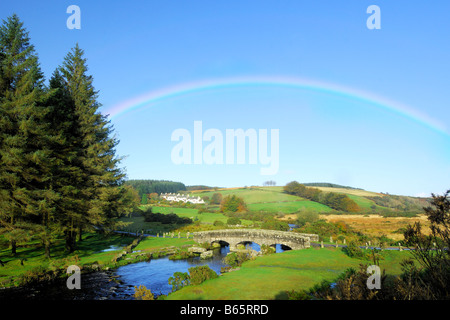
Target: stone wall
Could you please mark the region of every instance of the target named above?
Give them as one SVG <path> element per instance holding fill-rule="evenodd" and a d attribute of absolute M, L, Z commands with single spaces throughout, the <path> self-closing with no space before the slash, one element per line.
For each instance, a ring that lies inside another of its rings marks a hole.
<path fill-rule="evenodd" d="M 254 229 L 221 229 L 223 230 L 218 230 L 198 232 L 194 233 L 193 240 L 199 243 L 210 243 L 218 241 L 224 241 L 230 244 L 231 247 L 235 247 L 238 243 L 250 241 L 261 245 L 269 245 L 282 244 L 294 249 L 301 249 L 310 247 L 310 241 L 318 241 L 318 235 L 314 234 L 305 234 L 290 232 L 272 230 Z"/>

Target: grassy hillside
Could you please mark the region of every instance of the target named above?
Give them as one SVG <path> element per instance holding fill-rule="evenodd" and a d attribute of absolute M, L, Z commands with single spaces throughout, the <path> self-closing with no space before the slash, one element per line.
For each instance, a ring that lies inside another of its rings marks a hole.
<path fill-rule="evenodd" d="M 304 200 L 302 201 L 276 202 L 277 203 L 256 203 L 248 205 L 248 209 L 254 211 L 258 211 L 269 212 L 290 214 L 302 209 L 308 209 L 323 213 L 330 212 L 332 209 L 322 204 L 312 201 Z"/>
<path fill-rule="evenodd" d="M 236 195 L 244 199 L 247 204 L 261 203 L 276 202 L 286 202 L 304 200 L 304 199 L 299 197 L 283 193 L 282 194 L 282 189 L 270 189 L 271 187 L 260 187 L 256 188 L 240 188 L 220 189 L 216 191 L 200 191 L 192 192 L 192 194 L 201 197 L 208 196 L 210 199 L 214 193 L 220 193 L 224 197 L 228 195 Z"/>

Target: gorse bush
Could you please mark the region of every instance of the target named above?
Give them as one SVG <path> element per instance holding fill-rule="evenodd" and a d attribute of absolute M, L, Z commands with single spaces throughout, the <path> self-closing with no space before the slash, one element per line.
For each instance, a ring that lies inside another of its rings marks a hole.
<path fill-rule="evenodd" d="M 367 255 L 365 251 L 357 245 L 356 244 L 356 243 L 352 241 L 346 247 L 342 248 L 342 251 L 350 257 L 352 258 L 365 259 L 367 258 Z"/>
<path fill-rule="evenodd" d="M 172 287 L 172 292 L 174 292 L 180 289 L 185 286 L 189 285 L 190 283 L 190 277 L 188 273 L 184 272 L 175 272 L 172 277 L 171 276 L 168 280 L 169 285 L 173 286 Z"/>
<path fill-rule="evenodd" d="M 138 287 L 134 286 L 135 291 L 134 295 L 133 295 L 136 300 L 155 300 L 154 297 L 154 296 L 150 289 L 147 289 L 145 286 L 141 285 Z"/>
<path fill-rule="evenodd" d="M 202 265 L 204 266 L 200 266 L 192 267 L 188 269 L 189 273 L 189 278 L 191 286 L 192 285 L 197 285 L 207 280 L 216 278 L 218 277 L 217 273 L 208 266 L 206 265 Z"/>
<path fill-rule="evenodd" d="M 223 262 L 233 268 L 241 266 L 243 262 L 253 259 L 252 258 L 249 252 L 232 252 L 227 255 L 227 256 L 223 258 Z"/>

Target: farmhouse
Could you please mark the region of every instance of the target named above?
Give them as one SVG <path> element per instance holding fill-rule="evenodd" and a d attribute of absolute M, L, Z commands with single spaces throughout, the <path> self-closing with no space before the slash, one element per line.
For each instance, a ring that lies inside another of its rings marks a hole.
<path fill-rule="evenodd" d="M 177 202 L 181 201 L 186 203 L 187 202 L 193 203 L 196 204 L 203 204 L 205 203 L 204 200 L 199 197 L 193 197 L 188 195 L 171 193 L 161 193 L 160 197 L 169 201 L 173 201 Z"/>

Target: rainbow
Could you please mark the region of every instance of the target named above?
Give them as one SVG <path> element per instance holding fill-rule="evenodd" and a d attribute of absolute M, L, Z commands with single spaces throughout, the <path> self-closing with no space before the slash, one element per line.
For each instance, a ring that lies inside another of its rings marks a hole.
<path fill-rule="evenodd" d="M 132 98 L 117 104 L 106 110 L 111 120 L 116 119 L 127 112 L 151 105 L 163 100 L 195 92 L 214 89 L 238 87 L 265 86 L 293 88 L 311 90 L 346 97 L 375 105 L 380 108 L 393 112 L 419 123 L 433 130 L 450 137 L 450 135 L 445 126 L 429 116 L 401 103 L 367 92 L 334 84 L 308 79 L 281 76 L 283 77 L 272 76 L 268 77 L 261 76 L 257 77 L 240 77 L 211 79 L 184 83 L 152 91 Z"/>

